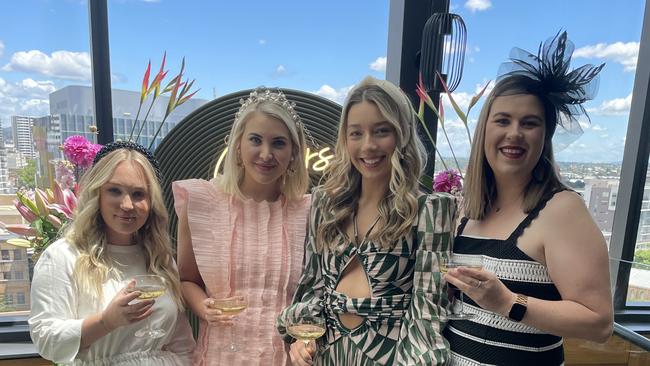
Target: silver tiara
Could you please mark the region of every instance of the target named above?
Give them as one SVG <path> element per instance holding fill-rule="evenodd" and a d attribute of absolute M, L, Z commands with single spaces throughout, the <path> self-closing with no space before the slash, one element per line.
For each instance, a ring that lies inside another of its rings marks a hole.
<path fill-rule="evenodd" d="M 261 86 L 250 92 L 248 99 L 241 98 L 239 102 L 241 105 L 238 111 L 235 115 L 235 119 L 238 120 L 243 113 L 251 104 L 263 102 L 271 102 L 281 106 L 287 111 L 296 125 L 298 127 L 302 129 L 306 137 L 312 142 L 313 146 L 318 146 L 310 133 L 295 110 L 296 103 L 288 100 L 283 92 L 278 89 L 271 89 Z"/>

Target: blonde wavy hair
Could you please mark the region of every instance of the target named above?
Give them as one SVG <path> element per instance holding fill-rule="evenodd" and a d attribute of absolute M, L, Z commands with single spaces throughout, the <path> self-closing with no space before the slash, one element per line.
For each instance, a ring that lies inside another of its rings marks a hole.
<path fill-rule="evenodd" d="M 110 180 L 117 166 L 126 161 L 140 166 L 148 185 L 148 193 L 150 200 L 150 210 L 148 219 L 135 235 L 134 241 L 142 243 L 145 249 L 147 272 L 162 276 L 168 284 L 171 293 L 179 309 L 183 308 L 178 271 L 174 262 L 170 238 L 167 231 L 168 217 L 158 182 L 152 166 L 145 156 L 136 151 L 123 148 L 113 151 L 102 158 L 89 170 L 85 173 L 80 183 L 81 191 L 71 224 L 67 227 L 64 235 L 69 244 L 78 250 L 80 254 L 75 264 L 74 278 L 81 293 L 103 297 L 102 284 L 110 278 L 121 279 L 122 275 L 118 269 L 112 265 L 106 247 L 108 243 L 105 224 L 100 212 L 100 201 L 101 187 Z"/>
<path fill-rule="evenodd" d="M 256 114 L 263 114 L 283 122 L 288 129 L 292 144 L 292 160 L 282 178 L 281 192 L 288 201 L 296 201 L 302 198 L 309 186 L 309 178 L 304 158 L 305 138 L 303 130 L 293 119 L 290 113 L 282 105 L 266 100 L 252 103 L 239 113 L 239 117 L 234 120 L 228 139 L 228 150 L 224 162 L 223 172 L 216 180 L 224 192 L 240 199 L 245 198 L 240 189 L 245 172 L 238 164 L 237 148 L 240 143 L 248 120 Z"/>
<path fill-rule="evenodd" d="M 321 189 L 323 196 L 321 209 L 322 219 L 317 229 L 316 238 L 316 245 L 319 250 L 325 249 L 334 250 L 338 245 L 336 241 L 339 231 L 344 231 L 344 227 L 355 213 L 361 192 L 361 175 L 351 162 L 347 147 L 347 120 L 350 109 L 353 105 L 366 101 L 376 106 L 381 114 L 394 128 L 396 135 L 396 147 L 390 159 L 392 168 L 389 184 L 389 193 L 379 202 L 379 213 L 380 219 L 376 228 L 370 235 L 370 239 L 386 249 L 394 246 L 397 240 L 409 234 L 418 213 L 419 180 L 426 162 L 425 148 L 417 133 L 416 126 L 417 116 L 408 98 L 400 89 L 390 82 L 376 79 L 369 76 L 364 79 L 350 91 L 344 105 L 341 117 L 334 158 L 325 173 L 325 182 Z"/>

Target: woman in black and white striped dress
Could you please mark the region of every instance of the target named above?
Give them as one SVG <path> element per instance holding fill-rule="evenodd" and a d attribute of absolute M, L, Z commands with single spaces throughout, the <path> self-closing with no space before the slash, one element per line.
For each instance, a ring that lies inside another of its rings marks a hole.
<path fill-rule="evenodd" d="M 486 100 L 477 125 L 466 178 L 463 217 L 452 250 L 459 256 L 482 256 L 484 269 L 461 268 L 449 270 L 445 278 L 465 294 L 464 312 L 476 314 L 471 320 L 450 320 L 444 332 L 451 348 L 453 365 L 561 365 L 564 361 L 562 336 L 605 342 L 612 333 L 613 322 L 607 251 L 604 239 L 579 195 L 567 189 L 560 181 L 553 157 L 553 138 L 557 129 L 575 133 L 579 127 L 577 116 L 585 112 L 581 103 L 594 97 L 597 87 L 597 76 L 603 66 L 586 66 L 568 73 L 573 46 L 564 31 L 543 44 L 537 56 L 515 48 L 511 54 L 511 62 L 503 65 L 495 87 Z"/>

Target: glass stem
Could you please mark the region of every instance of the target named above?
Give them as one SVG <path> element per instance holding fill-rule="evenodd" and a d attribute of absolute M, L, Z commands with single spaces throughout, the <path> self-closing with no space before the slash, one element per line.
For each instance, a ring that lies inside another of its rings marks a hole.
<path fill-rule="evenodd" d="M 460 303 L 461 307 L 459 315 L 460 314 L 464 315 L 464 294 L 461 290 L 460 293 Z"/>
<path fill-rule="evenodd" d="M 235 329 L 234 331 L 235 324 L 234 324 L 229 327 L 230 339 L 230 350 L 233 352 L 235 352 L 237 347 L 235 343 Z"/>

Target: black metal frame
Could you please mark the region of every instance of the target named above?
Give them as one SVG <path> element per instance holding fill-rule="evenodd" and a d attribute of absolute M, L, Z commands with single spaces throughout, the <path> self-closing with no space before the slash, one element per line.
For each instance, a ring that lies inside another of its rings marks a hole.
<path fill-rule="evenodd" d="M 419 59 L 419 54 L 422 44 L 422 31 L 427 20 L 433 13 L 449 11 L 449 0 L 390 0 L 390 6 L 387 61 L 386 79 L 399 86 L 409 97 L 416 108 L 419 104 L 419 98 L 416 93 L 416 87 L 420 70 Z M 435 159 L 434 144 L 425 137 L 423 141 L 429 156 L 424 174 L 432 177 L 435 170 Z M 437 117 L 429 108 L 425 108 L 424 118 L 427 123 L 427 128 L 434 141 L 437 137 Z M 440 98 L 440 92 L 429 92 L 430 96 L 433 101 L 434 105 L 438 105 Z M 423 132 L 421 136 L 426 136 Z"/>
<path fill-rule="evenodd" d="M 95 124 L 99 130 L 98 139 L 98 143 L 102 144 L 106 144 L 113 141 L 113 125 L 112 102 L 109 38 L 108 25 L 108 9 L 107 0 L 89 0 L 88 2 L 90 33 L 90 41 L 92 68 L 92 86 L 94 97 Z"/>
<path fill-rule="evenodd" d="M 628 305 L 627 300 L 631 263 L 634 257 L 643 196 L 650 152 L 650 89 L 650 1 L 645 3 L 645 10 L 631 106 L 628 125 L 615 214 L 610 247 L 610 255 L 613 259 L 610 264 L 611 282 L 614 287 L 614 306 L 617 313 L 630 315 L 630 310 L 649 310 L 650 306 L 638 306 Z M 640 319 L 650 320 L 650 316 L 639 313 Z"/>

